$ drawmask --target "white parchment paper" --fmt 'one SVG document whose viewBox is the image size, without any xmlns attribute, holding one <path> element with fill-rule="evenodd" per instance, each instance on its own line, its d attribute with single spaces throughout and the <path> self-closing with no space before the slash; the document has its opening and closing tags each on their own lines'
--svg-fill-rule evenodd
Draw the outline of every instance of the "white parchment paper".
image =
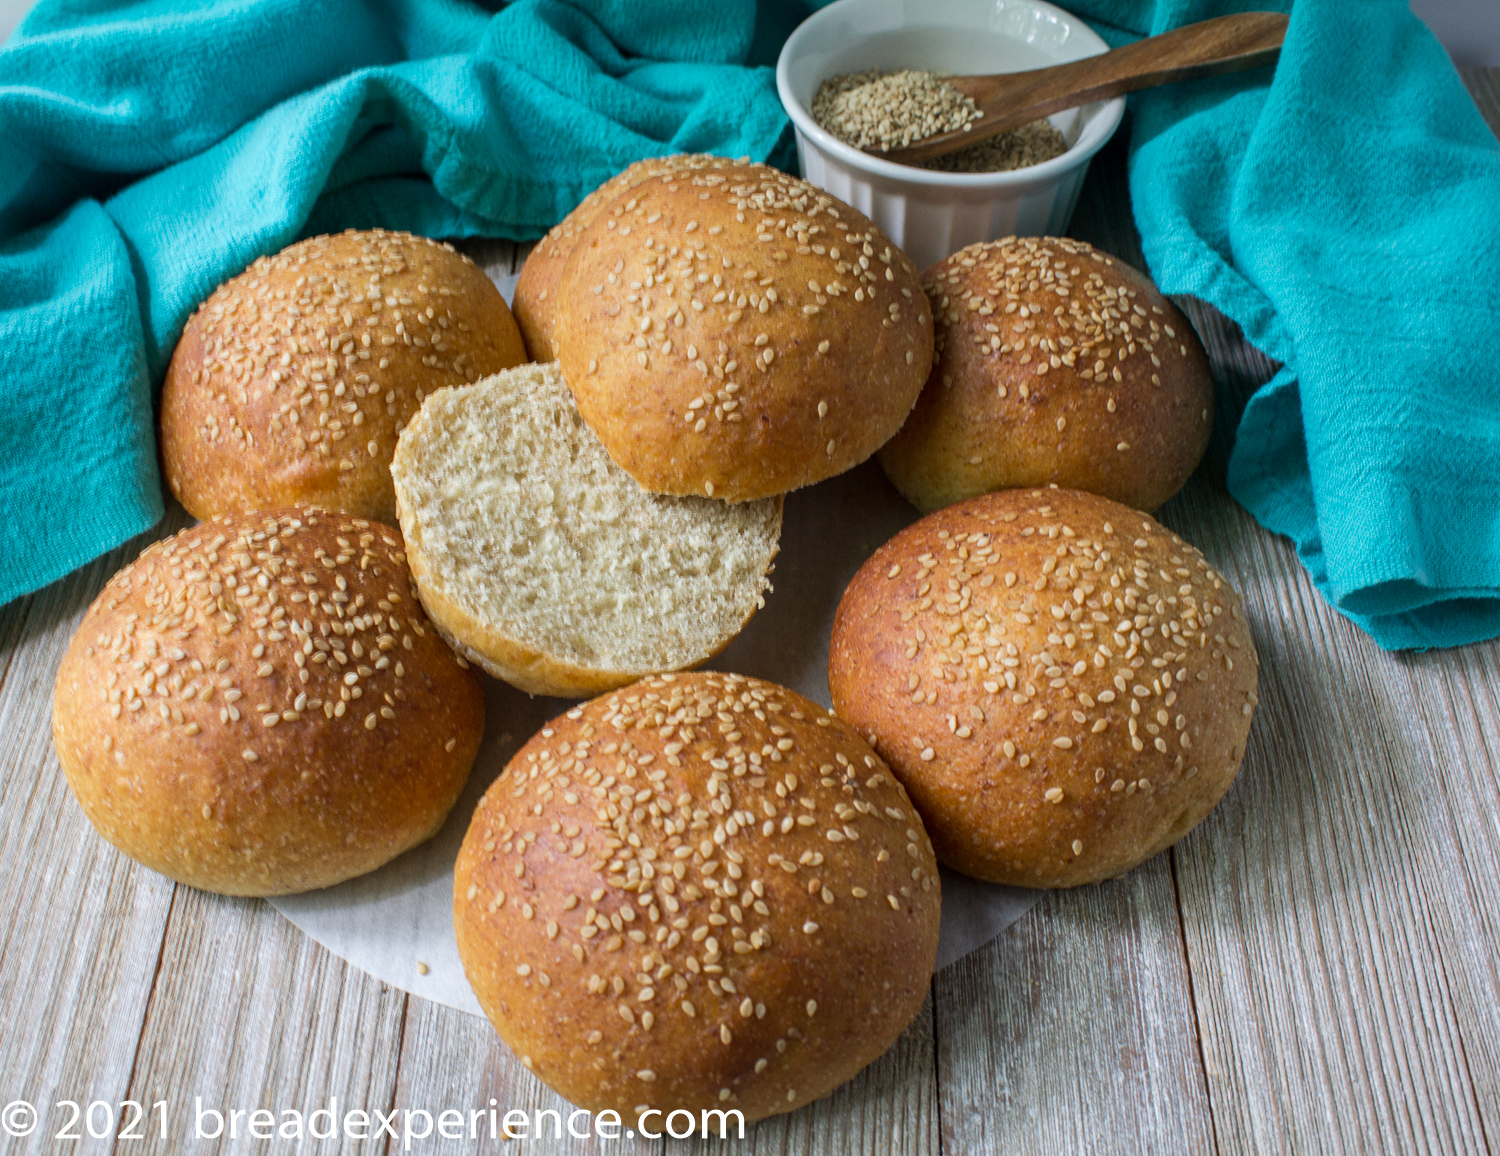
<svg viewBox="0 0 1500 1156">
<path fill-rule="evenodd" d="M 518 749 L 548 721 L 571 707 L 569 700 L 532 697 L 486 675 L 486 733 L 466 790 L 439 835 L 374 873 L 324 891 L 273 900 L 273 905 L 288 919 L 330 951 L 394 987 L 477 1015 L 481 1013 L 458 958 L 452 919 L 452 868 L 476 803 Z M 889 484 L 872 461 L 840 477 L 793 494 L 786 499 L 782 541 L 765 607 L 711 666 L 780 683 L 828 706 L 827 663 L 830 633 L 837 604 L 849 580 L 875 549 L 919 516 Z M 937 965 L 941 969 L 986 943 L 1033 905 L 1038 892 L 983 884 L 944 871 L 942 882 L 942 920 Z M 495 278 L 508 301 L 515 278 Z"/>
</svg>

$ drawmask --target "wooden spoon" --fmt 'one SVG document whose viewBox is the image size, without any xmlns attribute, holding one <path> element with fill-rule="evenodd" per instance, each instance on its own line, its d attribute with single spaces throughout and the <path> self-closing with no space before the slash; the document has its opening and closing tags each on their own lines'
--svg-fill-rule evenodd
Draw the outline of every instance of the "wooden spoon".
<svg viewBox="0 0 1500 1156">
<path fill-rule="evenodd" d="M 1242 70 L 1275 63 L 1285 35 L 1287 15 L 1271 12 L 1244 12 L 1192 24 L 1099 55 L 1041 69 L 1006 74 L 945 77 L 944 81 L 971 98 L 983 113 L 968 129 L 938 134 L 907 147 L 883 152 L 873 148 L 864 151 L 895 163 L 913 164 L 940 156 L 1057 112 L 1149 87 Z"/>
</svg>

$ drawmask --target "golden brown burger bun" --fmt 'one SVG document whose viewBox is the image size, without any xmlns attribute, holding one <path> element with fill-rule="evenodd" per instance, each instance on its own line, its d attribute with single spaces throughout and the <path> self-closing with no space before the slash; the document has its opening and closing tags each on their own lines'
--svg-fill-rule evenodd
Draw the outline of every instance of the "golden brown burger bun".
<svg viewBox="0 0 1500 1156">
<path fill-rule="evenodd" d="M 969 246 L 934 266 L 922 277 L 935 314 L 937 358 L 910 420 L 880 454 L 880 462 L 896 488 L 924 513 L 991 490 L 1051 484 L 1097 493 L 1142 510 L 1156 510 L 1180 489 L 1204 455 L 1211 429 L 1213 388 L 1206 356 L 1187 319 L 1144 277 L 1124 263 L 1079 241 L 1062 238 L 1010 238 Z"/>
<path fill-rule="evenodd" d="M 532 360 L 542 363 L 556 360 L 553 338 L 558 287 L 566 260 L 580 234 L 618 194 L 652 177 L 668 172 L 719 167 L 735 163 L 709 154 L 676 154 L 671 156 L 647 158 L 632 164 L 589 194 L 581 203 L 535 245 L 524 263 L 513 294 L 512 305 L 514 315 Z"/>
<path fill-rule="evenodd" d="M 527 360 L 519 333 L 501 295 L 482 270 L 444 244 L 408 234 L 353 230 L 296 243 L 220 286 L 188 321 L 163 385 L 160 422 L 162 464 L 169 488 L 187 510 L 200 519 L 251 509 L 299 504 L 324 506 L 395 525 L 394 493 L 389 470 L 398 434 L 426 395 L 443 386 L 469 382 Z"/>
<path fill-rule="evenodd" d="M 580 410 L 616 462 L 647 491 L 704 496 L 735 502 L 775 496 L 840 473 L 870 457 L 905 421 L 931 363 L 932 327 L 929 305 L 911 262 L 866 218 L 815 187 L 762 165 L 732 164 L 721 169 L 660 175 L 620 194 L 577 240 L 560 284 L 554 346 Z"/>
<path fill-rule="evenodd" d="M 1138 511 L 1081 491 L 1003 491 L 952 505 L 917 522 L 878 550 L 853 579 L 837 611 L 831 647 L 829 681 L 837 713 L 869 737 L 911 793 L 944 864 L 976 878 L 1022 886 L 1068 887 L 1117 876 L 1168 847 L 1198 823 L 1228 789 L 1242 759 L 1256 696 L 1257 655 L 1237 595 L 1197 550 Z"/>
<path fill-rule="evenodd" d="M 458 797 L 480 743 L 484 705 L 476 677 L 444 644 L 420 608 L 396 531 L 362 519 L 306 507 L 217 517 L 155 544 L 112 578 L 87 613 L 61 665 L 55 687 L 53 719 L 55 746 L 73 792 L 99 834 L 135 860 L 184 884 L 228 895 L 279 895 L 325 887 L 374 869 L 435 833 Z"/>
<path fill-rule="evenodd" d="M 747 1121 L 793 1110 L 828 1093 L 887 1050 L 923 1005 L 935 959 L 941 894 L 929 842 L 900 784 L 849 726 L 790 690 L 741 676 L 708 672 L 654 677 L 573 709 L 534 736 L 482 798 L 460 853 L 455 874 L 455 926 L 467 976 L 497 1031 L 530 1070 L 570 1101 L 596 1112 L 611 1108 L 633 1124 L 644 1111 L 739 1110 Z"/>
</svg>

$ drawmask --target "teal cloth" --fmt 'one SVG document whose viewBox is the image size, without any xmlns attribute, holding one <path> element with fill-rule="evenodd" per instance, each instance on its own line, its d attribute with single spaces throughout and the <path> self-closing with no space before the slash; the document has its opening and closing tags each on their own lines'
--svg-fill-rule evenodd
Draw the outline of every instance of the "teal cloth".
<svg viewBox="0 0 1500 1156">
<path fill-rule="evenodd" d="M 256 256 L 314 231 L 378 224 L 443 235 L 536 236 L 607 175 L 641 156 L 690 148 L 787 162 L 785 120 L 764 67 L 796 17 L 797 2 L 691 4 L 684 0 L 522 0 L 495 15 L 459 0 L 222 0 L 207 4 L 44 0 L 0 55 L 0 411 L 0 602 L 52 579 L 152 524 L 161 511 L 152 429 L 152 395 L 183 322 L 197 301 Z M 1438 44 L 1399 0 L 1297 0 L 1280 67 L 1140 94 L 1132 100 L 1131 188 L 1147 261 L 1161 288 L 1215 304 L 1282 368 L 1242 414 L 1230 466 L 1231 491 L 1262 523 L 1292 538 L 1315 583 L 1333 605 L 1390 648 L 1452 645 L 1500 634 L 1500 309 L 1500 152 Z M 1074 6 L 1115 43 L 1232 9 L 1221 0 L 1076 0 Z"/>
<path fill-rule="evenodd" d="M 1456 645 L 1500 634 L 1500 214 L 1500 146 L 1479 115 L 1442 48 L 1402 0 L 1297 0 L 1278 68 L 1141 93 L 1132 99 L 1131 193 L 1147 262 L 1161 289 L 1206 300 L 1238 323 L 1249 341 L 1282 366 L 1240 417 L 1227 478 L 1232 494 L 1265 526 L 1290 537 L 1322 595 L 1388 649 Z M 1216 0 L 1083 0 L 1077 7 L 1113 42 L 1240 9 L 1279 7 L 1265 2 L 1229 6 Z"/>
</svg>

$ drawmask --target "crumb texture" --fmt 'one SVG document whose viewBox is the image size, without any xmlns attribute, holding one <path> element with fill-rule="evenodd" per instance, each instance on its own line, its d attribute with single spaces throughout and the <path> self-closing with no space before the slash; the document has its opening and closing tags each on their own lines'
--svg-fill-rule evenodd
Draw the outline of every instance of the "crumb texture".
<svg viewBox="0 0 1500 1156">
<path fill-rule="evenodd" d="M 461 611 L 464 618 L 554 660 L 590 670 L 639 674 L 694 665 L 721 649 L 760 605 L 780 533 L 781 505 L 776 499 L 734 506 L 701 498 L 674 498 L 646 493 L 614 463 L 580 415 L 555 365 L 522 367 L 430 398 L 403 437 L 395 468 L 403 520 L 420 556 L 419 583 Z"/>
</svg>

